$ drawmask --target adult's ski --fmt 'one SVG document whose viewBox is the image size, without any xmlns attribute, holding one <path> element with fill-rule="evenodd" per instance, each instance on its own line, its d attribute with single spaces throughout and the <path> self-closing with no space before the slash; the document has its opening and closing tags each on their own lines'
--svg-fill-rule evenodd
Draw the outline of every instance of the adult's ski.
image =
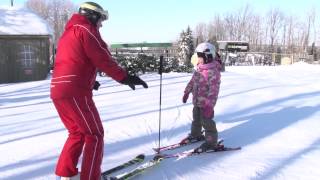
<svg viewBox="0 0 320 180">
<path fill-rule="evenodd" d="M 146 162 L 142 164 L 136 168 L 132 170 L 131 171 L 118 176 L 116 176 L 110 177 L 110 180 L 127 180 L 132 178 L 142 173 L 148 169 L 149 169 L 159 164 L 163 158 L 162 157 L 157 155 L 153 159 Z"/>
<path fill-rule="evenodd" d="M 130 166 L 144 161 L 145 157 L 145 155 L 143 154 L 141 154 L 132 159 L 126 162 L 115 167 L 105 171 L 101 174 L 101 176 L 104 180 L 108 180 L 110 174 L 114 173 L 115 172 L 123 169 Z"/>
</svg>

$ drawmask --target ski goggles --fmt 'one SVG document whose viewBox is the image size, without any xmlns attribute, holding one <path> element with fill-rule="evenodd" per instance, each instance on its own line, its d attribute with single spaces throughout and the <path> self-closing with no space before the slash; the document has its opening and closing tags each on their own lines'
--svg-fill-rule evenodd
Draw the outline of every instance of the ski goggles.
<svg viewBox="0 0 320 180">
<path fill-rule="evenodd" d="M 206 56 L 206 54 L 202 52 L 198 52 L 196 53 L 198 57 L 205 58 Z"/>
</svg>

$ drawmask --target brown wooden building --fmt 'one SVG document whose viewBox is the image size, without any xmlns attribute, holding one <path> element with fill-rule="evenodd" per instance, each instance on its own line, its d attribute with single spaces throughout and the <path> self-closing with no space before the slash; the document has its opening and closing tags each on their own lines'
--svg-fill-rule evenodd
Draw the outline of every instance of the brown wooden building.
<svg viewBox="0 0 320 180">
<path fill-rule="evenodd" d="M 4 8 L 6 7 L 0 7 L 0 83 L 7 83 L 40 80 L 45 79 L 49 71 L 51 51 L 51 47 L 52 32 L 45 21 L 27 9 L 12 7 Z"/>
</svg>

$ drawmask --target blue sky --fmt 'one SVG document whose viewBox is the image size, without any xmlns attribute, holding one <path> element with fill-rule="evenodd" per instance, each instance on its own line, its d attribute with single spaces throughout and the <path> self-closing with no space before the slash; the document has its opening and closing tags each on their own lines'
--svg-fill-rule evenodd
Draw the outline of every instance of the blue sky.
<svg viewBox="0 0 320 180">
<path fill-rule="evenodd" d="M 213 18 L 215 14 L 221 14 L 232 13 L 242 8 L 248 3 L 253 10 L 253 11 L 265 15 L 266 12 L 272 8 L 278 8 L 288 14 L 292 14 L 301 18 L 313 8 L 314 8 L 319 12 L 317 17 L 320 17 L 320 0 L 218 0 L 134 0 L 93 0 L 109 11 L 110 19 L 103 24 L 101 31 L 102 36 L 108 43 L 127 42 L 168 42 L 175 41 L 178 37 L 181 31 L 187 28 L 188 24 L 193 29 L 199 22 L 207 23 Z M 0 5 L 6 4 L 10 5 L 10 0 L 1 0 Z M 15 0 L 15 4 L 22 4 L 27 0 Z M 82 0 L 72 0 L 76 5 L 86 1 Z"/>
</svg>

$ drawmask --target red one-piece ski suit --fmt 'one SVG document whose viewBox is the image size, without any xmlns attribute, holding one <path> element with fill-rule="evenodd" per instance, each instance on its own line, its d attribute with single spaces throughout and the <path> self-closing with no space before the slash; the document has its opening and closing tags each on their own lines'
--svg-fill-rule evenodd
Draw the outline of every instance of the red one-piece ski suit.
<svg viewBox="0 0 320 180">
<path fill-rule="evenodd" d="M 59 176 L 70 177 L 78 174 L 77 164 L 81 154 L 83 154 L 80 179 L 83 180 L 96 180 L 100 179 L 101 169 L 100 170 L 103 154 L 103 144 L 104 130 L 98 112 L 92 98 L 92 89 L 95 81 L 97 69 L 101 70 L 116 81 L 121 81 L 127 77 L 127 72 L 123 69 L 113 60 L 105 42 L 102 39 L 97 27 L 91 24 L 86 17 L 75 13 L 67 23 L 65 30 L 59 41 L 57 48 L 57 52 L 51 84 L 51 97 L 58 113 L 64 125 L 67 129 L 69 134 L 58 161 L 56 168 L 56 174 Z"/>
</svg>

